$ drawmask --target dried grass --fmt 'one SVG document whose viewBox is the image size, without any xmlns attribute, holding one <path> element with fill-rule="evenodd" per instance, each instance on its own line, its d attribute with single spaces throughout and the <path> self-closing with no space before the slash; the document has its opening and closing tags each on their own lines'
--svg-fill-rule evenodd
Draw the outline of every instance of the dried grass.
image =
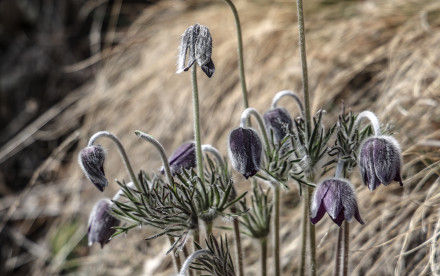
<svg viewBox="0 0 440 276">
<path fill-rule="evenodd" d="M 102 195 L 83 177 L 76 164 L 76 151 L 85 145 L 88 137 L 98 130 L 108 130 L 119 136 L 129 152 L 136 169 L 157 170 L 160 165 L 158 155 L 152 147 L 135 137 L 134 130 L 139 129 L 152 134 L 162 142 L 169 153 L 181 143 L 192 138 L 192 116 L 190 74 L 175 75 L 175 61 L 180 35 L 186 27 L 197 22 L 210 27 L 214 42 L 213 57 L 217 70 L 212 80 L 199 75 L 199 85 L 202 120 L 202 140 L 217 147 L 226 154 L 226 138 L 230 130 L 238 124 L 242 108 L 240 87 L 238 81 L 235 30 L 232 16 L 226 5 L 219 1 L 178 2 L 165 0 L 147 9 L 128 31 L 122 44 L 103 53 L 94 80 L 73 93 L 74 101 L 51 120 L 50 130 L 54 133 L 72 133 L 69 142 L 61 146 L 37 173 L 53 173 L 54 182 L 41 184 L 36 176 L 22 195 L 0 199 L 0 212 L 5 215 L 1 227 L 7 219 L 17 226 L 17 245 L 26 249 L 18 258 L 12 251 L 6 269 L 17 267 L 26 261 L 31 262 L 33 276 L 73 272 L 77 275 L 172 275 L 170 258 L 163 255 L 166 245 L 159 241 L 147 242 L 142 239 L 152 233 L 150 229 L 135 230 L 126 238 L 118 237 L 102 250 L 95 247 L 88 249 L 84 246 L 85 224 L 93 203 L 102 196 L 110 197 L 117 189 L 115 183 Z M 403 190 L 396 184 L 380 188 L 374 193 L 367 190 L 353 173 L 361 212 L 366 225 L 351 223 L 351 275 L 411 275 L 440 274 L 437 245 L 440 196 L 439 175 L 440 153 L 440 5 L 438 1 L 382 0 L 377 1 L 343 2 L 324 7 L 318 0 L 306 4 L 306 26 L 309 72 L 314 111 L 324 107 L 332 119 L 339 113 L 341 100 L 356 113 L 366 109 L 377 113 L 381 122 L 388 123 L 402 147 L 405 162 Z M 269 108 L 272 96 L 281 89 L 301 90 L 301 76 L 294 2 L 266 3 L 238 1 L 238 8 L 243 26 L 246 73 L 251 105 L 261 111 Z M 298 268 L 301 211 L 296 188 L 282 194 L 284 203 L 282 218 L 282 257 L 283 275 L 295 275 Z M 319 276 L 332 274 L 334 245 L 338 229 L 328 218 L 317 225 Z M 106 171 L 109 179 L 127 179 L 115 148 L 103 139 L 100 143 L 109 150 Z M 248 275 L 257 275 L 255 245 L 248 241 L 245 246 Z M 47 223 L 47 235 L 32 243 L 25 236 L 40 223 Z M 54 252 L 54 241 L 69 225 L 77 225 L 58 248 Z M 237 175 L 237 186 L 244 190 L 250 185 Z M 298 113 L 293 103 L 282 102 L 294 114 Z M 36 137 L 25 131 L 18 135 Z M 71 123 L 82 121 L 81 127 Z"/>
</svg>

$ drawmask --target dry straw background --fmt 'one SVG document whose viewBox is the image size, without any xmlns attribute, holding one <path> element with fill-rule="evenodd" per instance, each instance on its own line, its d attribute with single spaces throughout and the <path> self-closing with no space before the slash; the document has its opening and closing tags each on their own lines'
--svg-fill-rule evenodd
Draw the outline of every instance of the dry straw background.
<svg viewBox="0 0 440 276">
<path fill-rule="evenodd" d="M 201 107 L 202 142 L 212 144 L 226 155 L 226 138 L 230 130 L 238 125 L 242 107 L 238 74 L 234 20 L 228 7 L 221 1 L 175 1 L 163 0 L 145 9 L 124 35 L 120 44 L 97 53 L 91 58 L 65 69 L 74 71 L 90 65 L 95 68 L 93 80 L 77 89 L 14 138 L 22 144 L 43 126 L 54 135 L 69 135 L 40 168 L 22 193 L 5 197 L 0 200 L 2 218 L 0 226 L 21 249 L 11 253 L 4 265 L 6 272 L 30 266 L 31 275 L 173 275 L 171 257 L 163 255 L 169 245 L 166 240 L 144 241 L 154 230 L 145 227 L 116 238 L 102 250 L 96 244 L 89 249 L 86 244 L 86 224 L 91 207 L 100 197 L 111 197 L 118 188 L 114 180 L 103 194 L 85 179 L 76 163 L 76 154 L 94 132 L 107 129 L 119 136 L 131 156 L 131 160 L 136 170 L 156 171 L 161 166 L 158 154 L 152 147 L 134 136 L 134 130 L 140 129 L 160 139 L 169 155 L 179 144 L 192 138 L 192 115 L 190 73 L 175 75 L 177 50 L 181 34 L 188 26 L 198 23 L 208 26 L 213 37 L 213 60 L 216 66 L 215 76 L 211 80 L 199 73 L 199 88 Z M 330 120 L 339 114 L 342 100 L 351 111 L 358 112 L 367 109 L 376 113 L 384 127 L 387 123 L 402 147 L 405 166 L 403 168 L 404 188 L 395 183 L 372 192 L 362 185 L 357 172 L 352 175 L 365 225 L 351 223 L 351 275 L 440 275 L 440 261 L 437 238 L 440 234 L 440 186 L 439 180 L 440 144 L 440 2 L 425 0 L 311 1 L 304 1 L 309 69 L 309 79 L 313 111 L 324 108 Z M 250 105 L 262 112 L 269 108 L 272 96 L 278 91 L 288 89 L 301 92 L 301 74 L 298 45 L 295 1 L 235 1 L 242 21 L 245 59 Z M 301 207 L 296 186 L 293 182 L 290 190 L 282 193 L 282 261 L 283 275 L 296 275 L 299 261 Z M 337 227 L 327 217 L 317 225 L 318 275 L 331 275 Z M 108 179 L 128 179 L 114 146 L 104 139 L 99 141 L 108 151 L 105 168 Z M 245 243 L 246 275 L 259 275 L 257 245 L 248 239 Z M 239 175 L 235 175 L 238 189 L 245 190 L 251 186 Z M 292 102 L 284 99 L 282 103 L 295 117 L 299 113 Z M 53 180 L 45 183 L 38 182 L 38 174 L 53 173 Z M 28 232 L 36 227 L 45 231 L 34 237 Z M 220 220 L 219 225 L 229 224 Z"/>
</svg>

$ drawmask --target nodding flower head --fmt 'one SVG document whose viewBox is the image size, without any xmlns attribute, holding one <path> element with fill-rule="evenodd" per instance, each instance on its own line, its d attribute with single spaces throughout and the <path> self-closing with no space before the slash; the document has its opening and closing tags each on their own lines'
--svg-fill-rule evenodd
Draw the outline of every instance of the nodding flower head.
<svg viewBox="0 0 440 276">
<path fill-rule="evenodd" d="M 215 68 L 214 64 L 211 58 L 212 52 L 212 38 L 208 28 L 206 26 L 195 24 L 195 25 L 188 27 L 185 31 L 182 36 L 181 43 L 179 49 L 178 64 L 177 73 L 182 73 L 180 72 L 186 71 L 196 62 L 201 68 L 209 78 L 214 74 Z M 187 53 L 188 55 L 188 60 L 185 65 Z"/>
<path fill-rule="evenodd" d="M 288 134 L 293 125 L 292 120 L 289 114 L 286 109 L 282 108 L 274 108 L 264 113 L 263 117 L 264 119 L 264 123 L 266 127 L 268 134 L 272 131 L 274 135 L 274 143 L 277 144 L 281 142 Z"/>
<path fill-rule="evenodd" d="M 85 148 L 80 151 L 78 158 L 78 162 L 83 171 L 88 179 L 102 192 L 108 184 L 108 182 L 105 176 L 104 171 L 103 165 L 105 160 L 105 151 L 101 146 L 97 145 L 93 145 Z"/>
<path fill-rule="evenodd" d="M 195 142 L 187 142 L 177 148 L 177 150 L 173 152 L 168 161 L 170 166 L 171 174 L 173 175 L 182 173 L 182 170 L 190 169 L 196 167 L 196 157 Z M 161 173 L 164 174 L 164 167 L 161 168 Z"/>
<path fill-rule="evenodd" d="M 403 185 L 401 174 L 402 160 L 400 146 L 394 138 L 390 136 L 375 136 L 367 139 L 361 146 L 359 157 L 359 163 L 364 184 L 367 185 L 370 190 L 376 189 L 381 183 L 385 185 L 390 184 L 393 180 L 399 182 L 402 187 Z"/>
<path fill-rule="evenodd" d="M 321 220 L 325 213 L 327 212 L 332 220 L 340 227 L 344 219 L 349 222 L 354 217 L 359 223 L 364 224 L 364 223 L 360 216 L 357 204 L 355 193 L 351 184 L 346 179 L 332 178 L 323 181 L 315 190 L 311 205 L 311 222 L 314 224 Z"/>
<path fill-rule="evenodd" d="M 235 129 L 230 133 L 228 150 L 230 159 L 233 167 L 236 171 L 240 172 L 246 179 L 254 175 L 258 172 L 260 168 L 262 149 L 262 144 L 260 139 L 257 133 L 254 129 L 248 128 L 244 128 L 240 127 Z"/>
<path fill-rule="evenodd" d="M 110 214 L 112 202 L 108 199 L 102 199 L 97 202 L 93 208 L 89 218 L 88 227 L 88 238 L 89 246 L 96 242 L 101 243 L 101 248 L 110 241 L 110 237 L 114 234 L 116 230 L 112 228 L 118 226 L 120 222 L 117 218 L 114 217 Z"/>
</svg>

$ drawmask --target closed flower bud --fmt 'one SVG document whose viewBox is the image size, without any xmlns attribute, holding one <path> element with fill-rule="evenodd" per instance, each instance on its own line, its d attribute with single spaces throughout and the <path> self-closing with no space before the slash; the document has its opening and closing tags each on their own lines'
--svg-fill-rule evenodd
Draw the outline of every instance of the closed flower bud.
<svg viewBox="0 0 440 276">
<path fill-rule="evenodd" d="M 78 158 L 78 162 L 83 171 L 88 179 L 102 192 L 108 184 L 108 182 L 105 176 L 103 166 L 105 158 L 105 151 L 101 146 L 97 145 L 93 145 L 85 148 L 80 151 Z"/>
<path fill-rule="evenodd" d="M 385 185 L 390 184 L 393 180 L 399 182 L 402 187 L 403 185 L 401 174 L 402 160 L 400 148 L 396 140 L 390 136 L 375 136 L 367 139 L 361 146 L 359 157 L 359 163 L 364 184 L 367 185 L 370 190 L 375 190 L 381 183 Z"/>
<path fill-rule="evenodd" d="M 357 204 L 355 193 L 351 184 L 346 179 L 332 178 L 323 181 L 315 190 L 311 205 L 311 222 L 314 224 L 321 220 L 325 213 L 327 212 L 332 220 L 340 227 L 344 219 L 349 222 L 354 217 L 359 223 L 364 224 L 364 223 L 360 216 Z"/>
<path fill-rule="evenodd" d="M 110 237 L 117 231 L 111 227 L 119 226 L 120 221 L 116 218 L 110 214 L 112 202 L 108 199 L 102 199 L 97 202 L 93 208 L 89 218 L 88 227 L 88 238 L 89 246 L 96 242 L 101 243 L 101 248 L 110 241 Z"/>
<path fill-rule="evenodd" d="M 178 66 L 177 73 L 182 73 L 180 72 L 186 71 L 196 62 L 202 69 L 208 77 L 212 76 L 215 70 L 215 66 L 211 59 L 212 51 L 212 38 L 208 28 L 205 26 L 196 24 L 186 29 L 186 30 L 182 36 L 179 53 L 178 60 Z M 188 60 L 185 65 L 187 53 L 188 55 Z"/>
<path fill-rule="evenodd" d="M 188 142 L 180 146 L 177 150 L 173 152 L 168 161 L 170 166 L 171 174 L 173 175 L 182 173 L 182 170 L 190 169 L 196 167 L 196 157 L 195 142 Z M 162 166 L 161 171 L 162 175 L 164 173 L 164 169 Z"/>
<path fill-rule="evenodd" d="M 289 114 L 286 109 L 282 108 L 274 108 L 263 114 L 264 121 L 268 134 L 271 135 L 272 130 L 274 137 L 274 143 L 277 144 L 281 142 L 289 133 L 289 132 L 292 127 L 292 120 Z"/>
<path fill-rule="evenodd" d="M 262 149 L 262 144 L 260 139 L 257 133 L 254 129 L 248 128 L 244 128 L 240 127 L 231 131 L 229 138 L 229 145 L 228 149 L 231 162 L 234 169 L 239 172 L 246 178 L 248 178 L 254 175 L 258 172 L 260 168 Z"/>
</svg>

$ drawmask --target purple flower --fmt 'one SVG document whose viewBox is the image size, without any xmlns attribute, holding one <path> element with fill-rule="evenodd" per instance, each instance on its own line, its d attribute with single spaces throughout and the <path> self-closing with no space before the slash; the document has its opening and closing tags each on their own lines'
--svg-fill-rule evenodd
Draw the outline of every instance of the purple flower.
<svg viewBox="0 0 440 276">
<path fill-rule="evenodd" d="M 196 167 L 196 157 L 195 142 L 187 142 L 178 147 L 176 151 L 173 152 L 168 161 L 170 166 L 171 174 L 173 175 L 182 173 L 182 170 L 190 169 Z M 163 167 L 160 169 L 162 174 L 165 172 Z"/>
<path fill-rule="evenodd" d="M 230 159 L 233 167 L 236 171 L 240 172 L 246 179 L 254 175 L 258 172 L 260 168 L 262 149 L 262 144 L 259 137 L 257 133 L 254 129 L 248 128 L 244 128 L 240 127 L 235 129 L 230 133 L 228 150 Z"/>
<path fill-rule="evenodd" d="M 357 204 L 355 193 L 351 184 L 346 179 L 332 178 L 323 181 L 315 190 L 311 205 L 311 222 L 314 224 L 321 220 L 325 213 L 327 212 L 332 220 L 340 227 L 344 219 L 350 222 L 354 215 L 354 217 L 359 223 L 364 224 L 364 223 L 360 216 Z"/>
<path fill-rule="evenodd" d="M 209 78 L 214 74 L 215 68 L 214 64 L 211 59 L 212 51 L 212 38 L 208 28 L 205 26 L 196 24 L 186 29 L 182 37 L 181 41 L 179 54 L 178 59 L 178 68 L 177 73 L 182 73 L 180 72 L 187 71 L 196 61 L 201 68 Z M 187 64 L 185 64 L 187 53 L 188 55 L 188 60 Z"/>
<path fill-rule="evenodd" d="M 108 199 L 102 199 L 97 202 L 93 208 L 89 218 L 88 227 L 88 238 L 89 246 L 96 242 L 101 243 L 101 248 L 110 241 L 110 237 L 114 234 L 116 230 L 112 228 L 118 226 L 120 222 L 117 218 L 113 217 L 110 213 L 112 202 Z"/>
<path fill-rule="evenodd" d="M 288 135 L 289 131 L 292 127 L 292 120 L 289 114 L 286 109 L 282 108 L 274 108 L 264 113 L 263 117 L 265 126 L 270 137 L 272 131 L 274 135 L 274 143 L 277 144 L 279 143 Z"/>
<path fill-rule="evenodd" d="M 108 184 L 108 182 L 105 176 L 104 171 L 103 165 L 105 160 L 105 151 L 101 146 L 97 145 L 93 145 L 85 148 L 80 151 L 78 158 L 78 162 L 84 173 L 89 180 L 102 192 Z"/>
<path fill-rule="evenodd" d="M 403 185 L 401 174 L 402 160 L 400 148 L 396 140 L 390 136 L 378 136 L 369 138 L 362 144 L 359 156 L 359 163 L 364 184 L 367 185 L 370 190 L 375 190 L 381 183 L 385 185 L 390 184 L 393 180 L 399 182 L 402 187 Z"/>
</svg>

